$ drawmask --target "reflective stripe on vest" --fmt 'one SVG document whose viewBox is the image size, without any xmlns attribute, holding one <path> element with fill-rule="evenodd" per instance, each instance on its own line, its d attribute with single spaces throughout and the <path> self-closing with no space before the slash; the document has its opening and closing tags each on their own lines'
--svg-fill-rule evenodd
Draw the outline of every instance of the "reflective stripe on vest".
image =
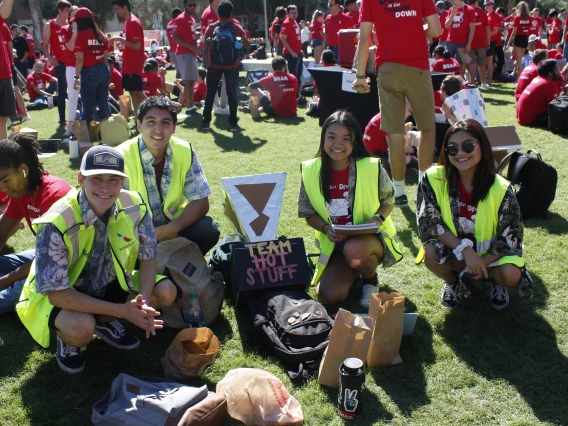
<svg viewBox="0 0 568 426">
<path fill-rule="evenodd" d="M 165 216 L 171 220 L 176 217 L 180 216 L 184 209 L 188 203 L 184 193 L 184 187 L 186 176 L 192 164 L 192 148 L 190 144 L 178 138 L 172 137 L 169 142 L 172 148 L 172 177 L 169 188 L 162 206 Z M 129 176 L 128 181 L 130 190 L 140 192 L 144 201 L 148 203 L 148 197 L 140 155 L 139 146 L 139 136 L 131 139 L 119 145 L 117 149 L 122 152 L 125 160 L 125 173 Z M 148 205 L 151 216 L 153 214 L 152 209 Z"/>
<path fill-rule="evenodd" d="M 112 252 L 117 278 L 123 290 L 128 291 L 136 290 L 130 276 L 135 266 L 138 254 L 139 243 L 138 224 L 146 211 L 146 207 L 140 195 L 135 192 L 122 190 L 117 200 L 118 214 L 110 218 L 107 227 L 108 239 Z M 33 221 L 33 225 L 36 231 L 39 225 L 49 223 L 55 226 L 62 235 L 70 259 L 68 273 L 71 288 L 75 285 L 87 262 L 93 245 L 95 231 L 93 226 L 85 227 L 79 201 L 79 191 L 72 190 L 67 195 L 54 204 L 50 210 L 42 217 Z M 35 277 L 35 259 L 22 291 L 19 302 L 16 307 L 18 315 L 34 339 L 44 347 L 49 347 L 50 333 L 48 325 L 49 316 L 53 308 L 48 297 L 37 292 Z"/>
<path fill-rule="evenodd" d="M 506 180 L 497 174 L 494 182 L 491 187 L 487 196 L 478 202 L 474 225 L 474 234 L 476 241 L 476 251 L 479 256 L 484 255 L 490 247 L 496 235 L 498 224 L 498 212 L 507 190 L 511 184 Z M 430 167 L 426 172 L 430 184 L 435 194 L 439 206 L 442 220 L 456 238 L 457 236 L 456 226 L 453 220 L 450 202 L 448 183 L 445 176 L 445 169 L 441 166 Z M 524 259 L 520 256 L 504 256 L 488 266 L 495 266 L 509 263 L 520 267 L 524 266 Z M 421 250 L 418 256 L 417 261 L 423 257 L 423 250 Z"/>
<path fill-rule="evenodd" d="M 356 161 L 356 177 L 355 194 L 353 202 L 353 224 L 361 224 L 371 219 L 376 213 L 380 206 L 380 202 L 378 198 L 379 162 L 377 158 L 367 157 Z M 326 222 L 330 223 L 331 219 L 327 209 L 321 186 L 320 172 L 321 166 L 321 158 L 316 158 L 302 163 L 302 180 L 307 194 L 314 209 Z M 316 269 L 312 281 L 312 285 L 316 285 L 319 281 L 333 251 L 335 244 L 329 240 L 325 234 L 316 229 L 315 234 L 315 245 L 321 251 L 316 265 Z M 380 231 L 385 243 L 397 262 L 403 258 L 397 239 L 395 228 L 390 215 L 381 226 Z"/>
</svg>

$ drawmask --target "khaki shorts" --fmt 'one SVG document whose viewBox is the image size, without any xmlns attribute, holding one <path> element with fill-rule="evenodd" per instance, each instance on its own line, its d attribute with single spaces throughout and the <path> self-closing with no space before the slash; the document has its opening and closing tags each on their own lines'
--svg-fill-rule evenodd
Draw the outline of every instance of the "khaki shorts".
<svg viewBox="0 0 568 426">
<path fill-rule="evenodd" d="M 474 65 L 474 64 L 479 66 L 486 65 L 486 52 L 487 52 L 486 48 L 475 48 L 477 49 L 472 48 L 469 53 L 469 54 L 471 58 L 470 65 Z"/>
<path fill-rule="evenodd" d="M 377 80 L 379 91 L 379 98 L 381 117 L 381 130 L 393 134 L 405 134 L 405 121 L 406 97 L 409 100 L 417 126 L 418 130 L 426 130 L 433 126 L 435 122 L 434 96 L 430 71 L 401 64 L 388 62 L 381 65 L 377 71 Z"/>
</svg>

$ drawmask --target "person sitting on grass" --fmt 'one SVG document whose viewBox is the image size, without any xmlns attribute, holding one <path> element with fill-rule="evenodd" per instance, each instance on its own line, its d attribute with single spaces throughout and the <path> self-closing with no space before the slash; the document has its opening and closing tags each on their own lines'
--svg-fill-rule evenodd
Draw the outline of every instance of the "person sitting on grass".
<svg viewBox="0 0 568 426">
<path fill-rule="evenodd" d="M 360 305 L 368 308 L 372 294 L 378 292 L 377 266 L 389 267 L 401 260 L 402 256 L 397 240 L 395 228 L 390 215 L 394 207 L 394 186 L 378 158 L 371 158 L 364 145 L 361 130 L 354 114 L 340 109 L 328 117 L 322 128 L 319 150 L 316 158 L 303 162 L 301 168 L 301 183 L 298 201 L 298 216 L 305 219 L 308 225 L 315 229 L 316 245 L 320 251 L 312 284 L 317 285 L 316 293 L 320 302 L 325 305 L 333 305 L 345 300 L 358 276 L 362 276 L 363 288 Z M 334 225 L 359 225 L 366 223 L 375 223 L 381 232 L 375 234 L 346 237 L 334 232 Z"/>
<path fill-rule="evenodd" d="M 461 67 L 458 61 L 451 56 L 451 52 L 441 45 L 438 45 L 434 50 L 434 56 L 435 60 L 436 60 L 432 66 L 432 70 L 436 72 L 450 73 L 451 71 L 454 75 L 461 76 Z"/>
<path fill-rule="evenodd" d="M 148 206 L 155 228 L 155 233 L 158 243 L 181 236 L 195 242 L 204 255 L 219 241 L 220 231 L 217 223 L 208 216 L 210 188 L 200 163 L 191 145 L 186 141 L 173 137 L 176 127 L 179 105 L 167 97 L 149 97 L 142 102 L 138 110 L 137 125 L 140 135 L 121 144 L 117 148 L 124 155 L 126 172 L 129 176 L 124 188 L 139 192 Z"/>
<path fill-rule="evenodd" d="M 90 149 L 83 157 L 78 175 L 79 189 L 75 189 L 52 206 L 48 212 L 32 224 L 37 234 L 36 247 L 37 256 L 16 309 L 21 320 L 35 340 L 44 347 L 49 347 L 51 329 L 57 333 L 57 363 L 65 373 L 74 374 L 82 371 L 86 363 L 80 349 L 91 342 L 93 334 L 118 349 L 133 350 L 140 345 L 139 339 L 127 332 L 116 318 L 124 318 L 145 331 L 147 339 L 163 326 L 163 321 L 154 318 L 160 315 L 157 309 L 171 306 L 176 296 L 175 286 L 166 277 L 156 276 L 156 262 L 157 244 L 151 217 L 139 193 L 122 190 L 126 177 L 122 153 L 103 144 Z"/>
<path fill-rule="evenodd" d="M 40 110 L 48 108 L 52 108 L 56 101 L 53 97 L 57 89 L 57 78 L 45 72 L 45 64 L 41 61 L 34 62 L 33 72 L 28 75 L 26 79 L 26 89 L 29 95 L 30 102 L 27 106 L 27 111 Z"/>
<path fill-rule="evenodd" d="M 417 262 L 424 260 L 427 268 L 444 281 L 441 294 L 442 307 L 449 310 L 456 308 L 461 303 L 460 284 L 481 297 L 483 293 L 483 280 L 491 280 L 492 286 L 489 302 L 494 309 L 504 309 L 509 303 L 508 287 L 517 287 L 522 294 L 528 294 L 532 291 L 533 283 L 526 269 L 522 255 L 523 225 L 520 208 L 511 184 L 496 173 L 491 145 L 483 127 L 475 120 L 469 119 L 455 123 L 445 135 L 443 149 L 437 166 L 428 169 L 419 184 L 417 198 L 417 219 L 419 236 L 424 244 L 417 258 Z"/>
<path fill-rule="evenodd" d="M 532 59 L 532 63 L 525 67 L 522 72 L 518 79 L 514 95 L 516 100 L 517 101 L 525 89 L 538 75 L 538 64 L 547 58 L 547 50 L 543 49 L 539 49 L 534 52 Z"/>
<path fill-rule="evenodd" d="M 154 96 L 167 93 L 164 80 L 167 71 L 159 65 L 155 58 L 150 58 L 145 61 L 142 76 L 143 88 L 143 92 L 146 97 Z"/>
<path fill-rule="evenodd" d="M 198 67 L 198 79 L 193 88 L 194 92 L 194 99 L 195 105 L 200 107 L 204 105 L 206 93 L 207 86 L 205 81 L 206 79 L 207 73 L 206 69 L 202 67 Z"/>
<path fill-rule="evenodd" d="M 250 83 L 248 87 L 250 94 L 248 107 L 254 120 L 260 119 L 261 111 L 270 117 L 287 117 L 296 116 L 297 112 L 297 101 L 298 81 L 294 75 L 286 72 L 286 60 L 280 56 L 276 56 L 272 61 L 273 73 L 267 76 L 262 78 L 257 82 Z M 261 88 L 267 89 L 265 92 Z"/>
<path fill-rule="evenodd" d="M 9 139 L 0 141 L 0 191 L 7 193 L 10 197 L 8 204 L 0 218 L 0 250 L 4 248 L 8 240 L 20 227 L 23 218 L 33 232 L 32 221 L 47 212 L 50 207 L 58 200 L 63 197 L 71 190 L 71 186 L 65 181 L 46 172 L 39 160 L 40 148 L 34 137 L 29 134 L 16 133 L 11 135 Z M 0 256 L 0 313 L 13 312 L 35 256 L 35 249 L 18 253 Z"/>
</svg>

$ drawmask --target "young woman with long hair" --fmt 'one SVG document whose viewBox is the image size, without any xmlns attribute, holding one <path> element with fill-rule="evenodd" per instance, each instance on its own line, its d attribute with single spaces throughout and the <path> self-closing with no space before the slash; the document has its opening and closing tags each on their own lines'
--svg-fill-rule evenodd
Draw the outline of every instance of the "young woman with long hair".
<svg viewBox="0 0 568 426">
<path fill-rule="evenodd" d="M 516 7 L 517 12 L 513 22 L 513 29 L 511 35 L 508 39 L 506 49 L 508 49 L 513 42 L 513 54 L 515 58 L 517 70 L 517 79 L 523 70 L 522 59 L 524 53 L 528 46 L 528 38 L 531 27 L 531 23 L 532 19 L 530 15 L 528 4 L 522 0 Z"/>
<path fill-rule="evenodd" d="M 310 31 L 311 35 L 311 44 L 316 65 L 321 62 L 321 56 L 324 49 L 323 43 L 324 39 L 324 32 L 323 27 L 324 13 L 319 10 L 315 10 L 312 16 L 312 21 L 308 27 Z"/>
</svg>

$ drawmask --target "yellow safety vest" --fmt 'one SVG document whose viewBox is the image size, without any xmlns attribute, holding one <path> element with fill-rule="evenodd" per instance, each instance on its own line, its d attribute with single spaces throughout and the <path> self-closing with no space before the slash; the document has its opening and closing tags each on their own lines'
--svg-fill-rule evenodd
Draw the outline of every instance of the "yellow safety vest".
<svg viewBox="0 0 568 426">
<path fill-rule="evenodd" d="M 489 249 L 495 237 L 498 224 L 498 212 L 506 192 L 510 185 L 508 181 L 497 174 L 494 182 L 489 191 L 486 197 L 478 202 L 474 226 L 474 234 L 476 241 L 476 251 L 479 256 L 483 256 Z M 454 236 L 458 237 L 451 210 L 449 191 L 444 166 L 434 166 L 426 171 L 429 182 L 436 196 L 443 222 L 447 226 Z M 520 267 L 524 267 L 524 259 L 520 256 L 503 256 L 490 266 L 495 266 L 509 263 Z M 424 248 L 422 247 L 415 262 L 419 263 L 423 260 L 424 254 Z"/>
<path fill-rule="evenodd" d="M 378 197 L 379 159 L 368 157 L 356 161 L 357 173 L 356 177 L 355 194 L 353 202 L 353 224 L 361 224 L 371 219 L 376 213 L 380 206 L 380 202 Z M 301 173 L 304 187 L 314 209 L 326 222 L 330 223 L 331 219 L 325 203 L 325 199 L 322 191 L 320 178 L 321 158 L 316 158 L 302 163 Z M 335 244 L 321 231 L 315 230 L 315 243 L 320 252 L 312 282 L 315 286 L 319 281 L 334 249 Z M 396 261 L 400 261 L 403 257 L 397 240 L 396 231 L 390 215 L 381 226 L 380 231 L 388 248 L 394 256 Z"/>
<path fill-rule="evenodd" d="M 172 148 L 172 176 L 168 192 L 163 203 L 163 212 L 170 220 L 181 215 L 188 202 L 184 193 L 184 185 L 186 177 L 192 163 L 192 149 L 191 144 L 180 139 L 172 137 L 169 142 Z M 129 190 L 138 191 L 142 196 L 144 201 L 148 203 L 148 197 L 140 155 L 138 141 L 140 136 L 131 139 L 119 145 L 117 149 L 122 152 L 125 160 L 125 172 L 129 177 Z M 150 214 L 153 215 L 151 208 L 149 208 Z"/>
<path fill-rule="evenodd" d="M 137 258 L 139 245 L 138 236 L 138 224 L 146 212 L 146 206 L 138 193 L 130 191 L 121 191 L 117 200 L 118 214 L 110 218 L 107 227 L 114 265 L 119 283 L 125 291 L 138 292 L 137 280 L 132 279 Z M 40 224 L 53 224 L 61 233 L 69 255 L 69 267 L 68 274 L 71 287 L 75 284 L 86 264 L 94 242 L 95 229 L 93 225 L 85 227 L 79 200 L 79 190 L 73 189 L 66 196 L 55 203 L 45 215 L 33 221 L 33 227 L 36 232 Z M 48 324 L 49 317 L 53 307 L 49 302 L 49 298 L 37 292 L 35 277 L 35 259 L 22 291 L 19 302 L 16 307 L 18 315 L 34 339 L 45 348 L 49 347 L 50 331 Z"/>
</svg>

